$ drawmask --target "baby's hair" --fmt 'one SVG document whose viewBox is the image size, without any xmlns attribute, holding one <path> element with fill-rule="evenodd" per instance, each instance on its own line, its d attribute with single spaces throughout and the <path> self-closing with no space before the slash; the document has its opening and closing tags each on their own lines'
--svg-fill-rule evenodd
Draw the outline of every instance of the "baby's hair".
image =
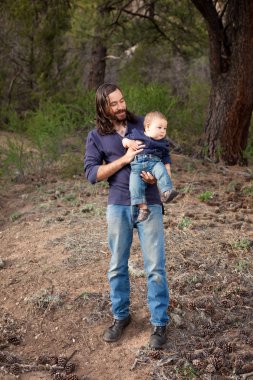
<svg viewBox="0 0 253 380">
<path fill-rule="evenodd" d="M 148 113 L 147 113 L 144 119 L 144 128 L 146 128 L 151 122 L 154 118 L 162 119 L 167 121 L 167 117 L 166 119 L 165 115 L 158 111 L 152 111 Z"/>
</svg>

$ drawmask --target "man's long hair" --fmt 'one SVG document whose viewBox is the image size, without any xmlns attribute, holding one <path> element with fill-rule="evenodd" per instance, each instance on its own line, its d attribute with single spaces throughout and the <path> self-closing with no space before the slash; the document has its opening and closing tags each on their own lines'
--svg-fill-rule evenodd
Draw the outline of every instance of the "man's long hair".
<svg viewBox="0 0 253 380">
<path fill-rule="evenodd" d="M 104 135 L 116 133 L 115 129 L 110 117 L 107 112 L 109 108 L 108 96 L 113 92 L 119 90 L 122 92 L 118 86 L 114 84 L 108 83 L 104 83 L 97 88 L 96 95 L 96 126 L 100 135 Z M 137 122 L 137 117 L 132 113 L 126 110 L 126 120 L 135 123 Z"/>
</svg>

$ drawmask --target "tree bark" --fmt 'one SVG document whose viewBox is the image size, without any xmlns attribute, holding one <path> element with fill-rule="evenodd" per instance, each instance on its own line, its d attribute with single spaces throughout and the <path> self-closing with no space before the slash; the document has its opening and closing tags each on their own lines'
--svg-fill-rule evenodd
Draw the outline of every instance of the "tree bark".
<svg viewBox="0 0 253 380">
<path fill-rule="evenodd" d="M 88 89 L 96 89 L 98 86 L 104 82 L 106 66 L 106 58 L 107 49 L 104 45 L 103 43 L 103 39 L 98 36 L 94 38 L 92 47 L 91 58 L 90 69 L 88 77 L 88 86 L 87 84 Z"/>
<path fill-rule="evenodd" d="M 106 65 L 106 56 L 107 52 L 106 41 L 108 32 L 105 26 L 105 21 L 110 11 L 110 6 L 106 3 L 102 3 L 97 6 L 97 19 L 96 23 L 95 34 L 93 38 L 91 56 L 91 62 L 90 69 L 88 77 L 88 86 L 87 84 L 88 89 L 95 89 L 104 82 L 105 77 Z"/>
<path fill-rule="evenodd" d="M 226 164 L 230 165 L 241 164 L 247 164 L 243 157 L 243 150 L 246 148 L 253 106 L 253 50 L 252 46 L 253 38 L 253 2 L 246 0 L 230 0 L 226 3 L 225 7 L 218 12 L 215 8 L 212 0 L 192 0 L 207 22 L 210 47 L 210 66 L 212 86 L 210 96 L 205 127 L 205 137 L 207 144 L 207 155 L 213 160 L 218 161 L 220 158 Z"/>
</svg>

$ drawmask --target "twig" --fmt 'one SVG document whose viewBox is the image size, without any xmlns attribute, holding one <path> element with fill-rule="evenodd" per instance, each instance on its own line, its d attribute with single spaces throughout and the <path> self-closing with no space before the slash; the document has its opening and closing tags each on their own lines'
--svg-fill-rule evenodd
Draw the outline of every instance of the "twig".
<svg viewBox="0 0 253 380">
<path fill-rule="evenodd" d="M 137 358 L 133 361 L 135 362 L 133 364 L 130 368 L 130 371 L 134 370 L 136 368 L 137 364 L 148 364 L 148 363 Z"/>
<path fill-rule="evenodd" d="M 65 368 L 61 366 L 57 366 L 53 365 L 53 366 L 48 365 L 44 365 L 26 364 L 18 364 L 22 371 L 23 370 L 24 372 L 35 371 L 49 371 L 53 368 L 57 371 L 61 371 Z"/>
<path fill-rule="evenodd" d="M 249 379 L 247 378 L 253 375 L 253 372 L 248 372 L 250 373 L 246 373 L 242 375 L 241 374 L 241 378 L 242 380 L 245 379 Z"/>
<path fill-rule="evenodd" d="M 19 366 L 20 370 L 24 372 L 35 371 L 50 371 L 52 368 L 58 371 L 62 371 L 64 368 L 65 367 L 54 365 L 53 366 L 46 364 L 48 365 L 32 364 L 22 364 L 18 362 L 10 363 L 8 363 L 0 361 L 0 366 L 2 367 L 9 368 L 14 365 L 16 364 Z"/>
<path fill-rule="evenodd" d="M 178 355 L 176 354 L 174 354 L 169 357 L 165 359 L 167 360 L 162 359 L 161 358 L 157 364 L 160 368 L 160 366 L 165 366 L 171 363 L 171 361 L 176 360 L 174 359 L 178 359 Z"/>
<path fill-rule="evenodd" d="M 72 354 L 69 356 L 68 357 L 67 363 L 68 362 L 69 362 L 74 355 L 78 352 L 78 350 L 74 350 Z"/>
</svg>

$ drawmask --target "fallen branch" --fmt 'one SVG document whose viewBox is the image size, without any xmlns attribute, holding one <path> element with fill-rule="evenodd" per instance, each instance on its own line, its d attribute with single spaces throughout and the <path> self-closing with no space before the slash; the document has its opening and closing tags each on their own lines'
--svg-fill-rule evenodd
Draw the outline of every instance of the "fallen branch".
<svg viewBox="0 0 253 380">
<path fill-rule="evenodd" d="M 133 364 L 130 368 L 130 371 L 134 370 L 138 364 L 148 364 L 148 362 L 146 361 L 141 360 L 137 358 L 133 361 L 135 362 Z"/>
<path fill-rule="evenodd" d="M 159 360 L 157 364 L 160 368 L 160 366 L 165 366 L 169 364 L 173 361 L 177 359 L 178 359 L 178 355 L 176 354 L 172 354 L 170 357 L 166 358 L 166 361 L 164 358 Z"/>
<path fill-rule="evenodd" d="M 248 372 L 250 373 L 246 373 L 242 375 L 241 374 L 241 379 L 244 380 L 244 379 L 248 379 L 248 377 L 253 376 L 253 372 Z"/>
</svg>

